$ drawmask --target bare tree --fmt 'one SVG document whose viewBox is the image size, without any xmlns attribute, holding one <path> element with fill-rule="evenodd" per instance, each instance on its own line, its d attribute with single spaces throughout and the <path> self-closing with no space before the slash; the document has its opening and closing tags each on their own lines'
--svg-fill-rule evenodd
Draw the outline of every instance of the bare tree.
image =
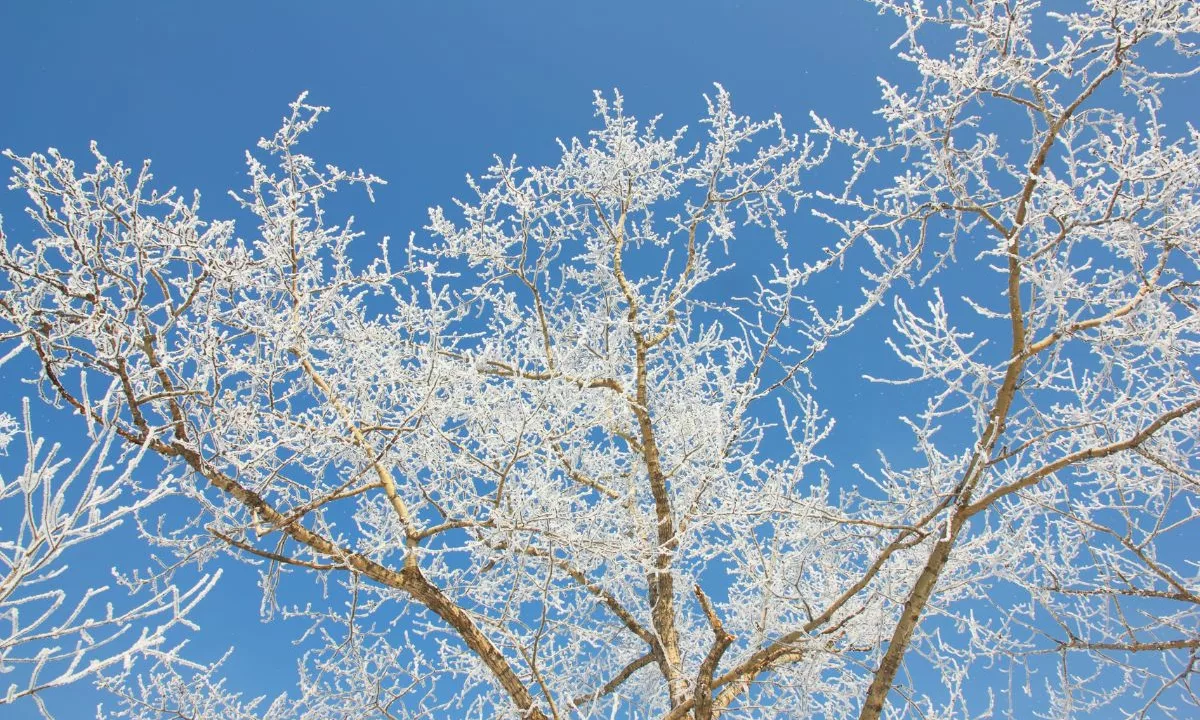
<svg viewBox="0 0 1200 720">
<path fill-rule="evenodd" d="M 16 477 L 0 475 L 0 619 L 5 626 L 0 635 L 0 671 L 8 675 L 0 707 L 28 698 L 46 718 L 52 717 L 42 697 L 45 691 L 90 678 L 159 650 L 167 641 L 168 632 L 178 624 L 193 627 L 186 615 L 212 588 L 219 577 L 219 570 L 185 590 L 169 583 L 115 578 L 133 591 L 122 607 L 106 601 L 113 593 L 109 586 L 92 587 L 75 596 L 68 591 L 70 549 L 82 543 L 94 543 L 171 492 L 166 484 L 143 491 L 133 478 L 145 448 L 132 447 L 115 478 L 109 461 L 115 437 L 106 429 L 100 430 L 77 463 L 59 457 L 59 445 L 46 450 L 43 439 L 33 436 L 26 402 L 23 426 L 9 414 L 0 414 L 0 452 L 19 434 L 24 442 L 26 462 Z"/>
<path fill-rule="evenodd" d="M 202 220 L 198 200 L 153 190 L 147 165 L 135 172 L 97 152 L 95 169 L 81 173 L 62 154 L 9 155 L 41 235 L 25 244 L 0 243 L 0 316 L 37 359 L 43 392 L 124 441 L 157 454 L 204 512 L 163 539 L 182 557 L 212 557 L 215 549 L 264 562 L 264 611 L 310 621 L 297 694 L 271 704 L 268 717 L 826 717 L 1048 715 L 1186 716 L 1193 711 L 1200 594 L 1195 551 L 1200 428 L 1200 134 L 1161 121 L 1168 82 L 1195 74 L 1200 10 L 1184 0 L 1098 0 L 1057 13 L 1022 0 L 957 0 L 937 6 L 874 0 L 907 26 L 897 45 L 921 79 L 910 88 L 883 82 L 884 134 L 872 138 L 814 116 L 808 135 L 789 135 L 779 117 L 757 122 L 736 114 L 724 89 L 710 98 L 698 132 L 665 133 L 626 114 L 621 97 L 596 96 L 598 130 L 562 145 L 557 165 L 527 168 L 499 158 L 451 212 L 432 210 L 426 237 L 366 259 L 349 221 L 335 225 L 325 213 L 327 195 L 349 184 L 371 190 L 381 179 L 317 163 L 298 148 L 324 109 L 297 101 L 278 132 L 249 157 L 249 187 L 235 196 L 256 227 Z M 913 435 L 912 453 L 868 453 L 852 468 L 833 467 L 822 455 L 834 422 L 818 404 L 816 358 L 845 349 L 864 315 L 892 311 L 896 382 L 922 398 L 899 413 Z M 190 685 L 167 657 L 117 711 L 131 717 L 253 712 L 206 670 Z M 818 164 L 850 162 L 841 187 L 808 187 Z M 307 603 L 282 602 L 275 589 L 309 577 L 322 589 Z M 110 403 L 92 406 L 84 373 L 116 383 Z M 797 208 L 828 222 L 818 230 L 792 219 Z M 846 304 L 848 280 L 862 290 Z"/>
</svg>

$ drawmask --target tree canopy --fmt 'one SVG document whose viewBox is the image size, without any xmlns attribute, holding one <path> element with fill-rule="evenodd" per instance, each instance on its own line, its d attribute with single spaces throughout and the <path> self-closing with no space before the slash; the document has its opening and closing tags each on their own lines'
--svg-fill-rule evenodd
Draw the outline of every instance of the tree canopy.
<svg viewBox="0 0 1200 720">
<path fill-rule="evenodd" d="M 907 25 L 896 46 L 918 81 L 882 85 L 881 134 L 863 134 L 813 114 L 804 134 L 736 113 L 729 92 L 717 86 L 696 126 L 672 131 L 630 116 L 619 93 L 595 95 L 597 128 L 543 167 L 500 158 L 405 243 L 365 238 L 335 210 L 335 191 L 371 191 L 382 179 L 319 162 L 301 149 L 325 109 L 299 97 L 277 131 L 250 153 L 238 219 L 207 219 L 198 198 L 157 188 L 146 165 L 131 168 L 94 150 L 94 168 L 81 169 L 63 154 L 7 154 L 38 235 L 0 240 L 0 350 L 30 354 L 42 398 L 77 416 L 78 432 L 134 467 L 120 477 L 135 504 L 116 506 L 93 481 L 69 536 L 97 540 L 116 517 L 137 515 L 142 538 L 171 560 L 134 584 L 151 595 L 110 625 L 151 628 L 97 665 L 87 626 L 55 620 L 76 649 L 37 654 L 46 637 L 0 636 L 0 670 L 27 656 L 67 664 L 62 683 L 95 673 L 120 699 L 114 717 L 644 717 L 663 718 L 1091 716 L 1185 717 L 1195 705 L 1200 587 L 1195 553 L 1200 430 L 1200 133 L 1160 122 L 1164 85 L 1196 73 L 1200 9 L 1185 0 L 1098 0 L 1056 13 L 1032 2 L 968 0 L 935 6 L 873 0 Z M 308 619 L 297 688 L 269 703 L 241 698 L 213 667 L 194 663 L 161 636 L 213 587 L 214 575 L 180 586 L 180 568 L 218 568 L 236 558 L 263 563 L 263 612 Z M 842 428 L 818 402 L 819 360 L 838 356 L 869 314 L 889 314 L 891 335 L 858 342 L 892 354 L 910 405 L 878 407 L 908 426 L 912 449 L 879 449 L 850 467 L 829 463 L 823 445 Z M 25 593 L 18 557 L 44 542 L 8 543 L 9 524 L 0 538 L 0 613 L 38 602 L 58 613 L 62 598 Z M 28 470 L 0 490 L 0 503 L 54 495 L 30 434 Z M 30 510 L 17 538 L 58 533 Z M 37 694 L 39 669 L 0 702 Z M 133 482 L 145 455 L 160 459 L 155 479 Z M 816 167 L 845 169 L 838 185 L 814 183 Z"/>
</svg>

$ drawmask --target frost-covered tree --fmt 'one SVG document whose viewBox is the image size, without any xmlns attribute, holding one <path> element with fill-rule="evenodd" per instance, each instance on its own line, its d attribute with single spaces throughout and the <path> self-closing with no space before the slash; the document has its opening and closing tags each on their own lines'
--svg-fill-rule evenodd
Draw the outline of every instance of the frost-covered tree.
<svg viewBox="0 0 1200 720">
<path fill-rule="evenodd" d="M 815 117 L 806 135 L 738 115 L 719 87 L 696 129 L 666 133 L 627 114 L 620 96 L 596 96 L 597 131 L 562 145 L 557 164 L 532 168 L 499 159 L 450 210 L 434 209 L 425 233 L 369 254 L 350 225 L 327 215 L 331 192 L 383 181 L 316 162 L 298 148 L 324 109 L 297 100 L 279 131 L 249 156 L 249 187 L 235 195 L 251 225 L 202 219 L 198 200 L 154 189 L 149 175 L 103 157 L 87 172 L 60 154 L 9 155 L 40 234 L 0 244 L 4 333 L 35 357 L 43 396 L 165 462 L 162 478 L 195 501 L 157 540 L 182 558 L 218 564 L 231 555 L 263 562 L 264 612 L 308 620 L 297 691 L 260 709 L 206 668 L 194 677 L 167 653 L 141 680 L 116 676 L 121 716 L 660 718 L 1094 716 L 1187 716 L 1195 711 L 1200 583 L 1196 561 L 1200 415 L 1200 132 L 1160 121 L 1171 82 L 1196 73 L 1200 7 L 1185 0 L 1095 0 L 1055 12 L 1031 1 L 954 0 L 937 5 L 874 0 L 907 25 L 898 45 L 916 83 L 883 83 L 882 133 L 868 136 Z M 877 342 L 894 352 L 896 397 L 918 402 L 892 410 L 911 431 L 912 450 L 871 448 L 849 468 L 823 457 L 835 420 L 817 404 L 821 362 Z M 891 312 L 892 336 L 851 340 L 865 317 Z M 117 388 L 102 405 L 90 401 L 100 377 Z M 838 162 L 849 165 L 844 184 L 821 186 Z"/>
<path fill-rule="evenodd" d="M 178 625 L 191 626 L 186 615 L 215 585 L 219 571 L 183 590 L 154 576 L 117 576 L 112 581 L 126 586 L 121 590 L 99 585 L 74 595 L 65 588 L 70 584 L 72 547 L 95 542 L 172 492 L 166 484 L 144 490 L 134 478 L 145 448 L 128 446 L 116 467 L 112 463 L 115 436 L 107 429 L 96 430 L 82 457 L 72 465 L 70 458 L 60 458 L 60 446 L 45 448 L 45 439 L 33 436 L 26 402 L 23 425 L 6 413 L 0 413 L 0 454 L 6 454 L 14 439 L 24 446 L 24 463 L 0 469 L 0 673 L 5 677 L 0 689 L 0 707 L 21 702 L 33 703 L 45 718 L 53 717 L 42 697 L 47 690 L 95 677 L 165 648 L 170 630 Z M 127 595 L 115 604 L 112 598 Z"/>
</svg>

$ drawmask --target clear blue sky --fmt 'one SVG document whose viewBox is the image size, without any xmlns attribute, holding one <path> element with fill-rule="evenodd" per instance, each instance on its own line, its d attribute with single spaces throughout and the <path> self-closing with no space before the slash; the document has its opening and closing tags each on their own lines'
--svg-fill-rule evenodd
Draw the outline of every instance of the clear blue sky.
<svg viewBox="0 0 1200 720">
<path fill-rule="evenodd" d="M 244 150 L 275 129 L 290 100 L 309 89 L 311 102 L 334 108 L 305 147 L 321 160 L 364 169 L 388 179 L 374 207 L 358 214 L 359 227 L 370 234 L 403 237 L 425 224 L 425 209 L 464 192 L 464 173 L 484 170 L 492 154 L 518 154 L 527 163 L 554 161 L 554 138 L 582 135 L 592 126 L 591 91 L 621 88 L 634 115 L 664 114 L 667 128 L 694 122 L 704 108 L 702 96 L 718 81 L 731 91 L 738 111 L 758 116 L 780 111 L 793 130 L 805 130 L 810 108 L 840 123 L 875 128 L 876 76 L 906 77 L 887 47 L 899 31 L 895 19 L 878 17 L 866 2 L 724 1 L 694 2 L 315 2 L 311 1 L 71 2 L 9 0 L 0 4 L 0 145 L 23 154 L 53 146 L 82 161 L 93 138 L 107 156 L 133 163 L 151 157 L 159 184 L 201 190 L 211 217 L 233 214 L 224 192 L 244 186 Z M 214 657 L 230 645 L 239 645 L 229 668 L 249 694 L 274 694 L 291 687 L 294 664 L 288 643 L 297 628 L 260 625 L 255 572 L 234 567 L 198 616 L 205 630 L 193 643 L 195 655 Z M 894 410 L 847 397 L 841 409 L 872 446 L 898 438 Z M 66 717 L 88 717 L 98 698 L 86 686 L 50 696 Z M 0 192 L 0 211 L 15 242 L 30 228 L 20 218 L 24 196 Z M 869 359 L 829 367 L 824 382 L 834 384 L 873 369 Z M 28 388 L 1 385 L 0 410 L 12 410 Z"/>
</svg>

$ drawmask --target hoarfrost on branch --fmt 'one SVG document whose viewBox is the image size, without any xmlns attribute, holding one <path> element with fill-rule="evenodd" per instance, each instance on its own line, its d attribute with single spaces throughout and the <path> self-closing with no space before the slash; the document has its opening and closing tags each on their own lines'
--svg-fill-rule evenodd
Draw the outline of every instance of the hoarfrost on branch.
<svg viewBox="0 0 1200 720">
<path fill-rule="evenodd" d="M 155 189 L 147 166 L 129 168 L 94 151 L 95 168 L 81 171 L 63 154 L 8 154 L 40 234 L 1 245 L 3 336 L 35 357 L 42 396 L 86 417 L 86 430 L 163 459 L 162 475 L 203 511 L 159 540 L 182 559 L 236 557 L 263 563 L 263 612 L 308 621 L 297 689 L 266 707 L 266 717 L 656 717 L 663 718 L 1088 716 L 1092 713 L 1183 718 L 1194 708 L 1200 590 L 1194 548 L 1200 431 L 1200 133 L 1160 121 L 1173 82 L 1195 73 L 1200 8 L 1182 0 L 1098 0 L 1063 11 L 1022 1 L 873 2 L 906 25 L 895 46 L 920 79 L 910 86 L 881 80 L 883 132 L 871 137 L 815 116 L 806 135 L 737 114 L 719 86 L 696 127 L 672 132 L 630 116 L 620 95 L 596 94 L 597 130 L 561 145 L 561 160 L 538 168 L 499 158 L 450 209 L 433 208 L 425 232 L 368 260 L 351 222 L 326 214 L 332 192 L 383 181 L 302 155 L 300 142 L 324 110 L 299 98 L 277 133 L 248 155 L 249 185 L 235 196 L 252 225 L 202 219 L 198 198 Z M 901 410 L 912 451 L 868 452 L 849 468 L 825 459 L 834 419 L 818 402 L 822 361 L 877 342 L 854 334 L 868 313 L 891 313 L 892 372 L 878 381 L 910 385 L 923 400 Z M 243 700 L 217 672 L 157 651 L 150 671 L 108 674 L 118 717 L 257 716 L 261 700 Z M 313 581 L 312 603 L 289 598 Z M 841 163 L 845 182 L 825 182 Z"/>
</svg>

